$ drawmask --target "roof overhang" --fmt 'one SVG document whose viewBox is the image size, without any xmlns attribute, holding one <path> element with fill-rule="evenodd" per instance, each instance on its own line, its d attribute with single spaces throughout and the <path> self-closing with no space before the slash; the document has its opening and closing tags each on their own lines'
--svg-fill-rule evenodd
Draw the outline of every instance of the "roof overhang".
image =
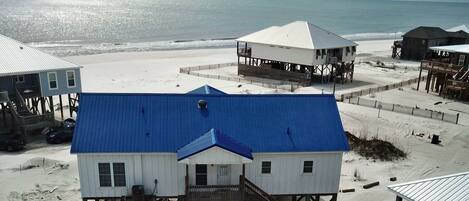
<svg viewBox="0 0 469 201">
<path fill-rule="evenodd" d="M 84 68 L 82 66 L 78 66 L 76 67 L 72 67 L 64 68 L 43 70 L 29 71 L 22 71 L 14 72 L 4 73 L 0 73 L 0 77 L 13 76 L 20 75 L 33 74 L 37 74 L 43 72 L 48 72 L 60 70 L 71 70 Z"/>
<path fill-rule="evenodd" d="M 231 151 L 218 146 L 212 146 L 212 147 L 182 158 L 178 158 L 178 163 L 189 164 L 240 164 L 251 163 L 253 159 L 252 157 L 250 158 Z"/>
<path fill-rule="evenodd" d="M 441 51 L 445 52 L 458 53 L 469 54 L 469 44 L 466 44 L 462 45 L 458 45 L 440 46 L 431 47 L 429 48 L 435 51 Z"/>
</svg>

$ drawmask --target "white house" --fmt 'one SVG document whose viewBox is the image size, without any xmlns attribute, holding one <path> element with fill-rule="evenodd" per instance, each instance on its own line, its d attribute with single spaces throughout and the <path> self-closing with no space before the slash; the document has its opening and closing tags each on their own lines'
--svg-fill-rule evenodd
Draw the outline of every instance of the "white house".
<svg viewBox="0 0 469 201">
<path fill-rule="evenodd" d="M 303 21 L 297 21 L 281 26 L 272 26 L 262 30 L 244 36 L 237 39 L 238 67 L 238 73 L 242 75 L 266 77 L 276 79 L 283 79 L 304 82 L 310 81 L 314 73 L 321 73 L 321 78 L 327 74 L 331 77 L 337 76 L 343 79 L 349 77 L 353 80 L 353 65 L 356 55 L 356 43 L 310 23 Z"/>
<path fill-rule="evenodd" d="M 187 94 L 123 94 L 85 93 L 81 94 L 79 112 L 71 153 L 77 155 L 81 190 L 83 200 L 131 197 L 133 188 L 143 188 L 146 197 L 159 198 L 176 198 L 188 200 L 261 200 L 269 201 L 305 197 L 318 198 L 328 196 L 333 200 L 337 199 L 343 152 L 349 150 L 334 96 L 330 95 L 229 95 L 205 85 Z"/>
</svg>

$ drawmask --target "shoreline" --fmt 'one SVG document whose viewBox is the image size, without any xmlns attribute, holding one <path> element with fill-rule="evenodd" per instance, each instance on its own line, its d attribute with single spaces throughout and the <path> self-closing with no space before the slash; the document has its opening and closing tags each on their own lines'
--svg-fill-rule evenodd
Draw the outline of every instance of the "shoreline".
<svg viewBox="0 0 469 201">
<path fill-rule="evenodd" d="M 77 40 L 55 41 L 33 42 L 25 43 L 32 47 L 37 48 L 50 54 L 61 57 L 76 56 L 82 56 L 98 54 L 125 52 L 137 52 L 160 51 L 183 50 L 208 49 L 217 49 L 232 48 L 236 47 L 235 37 L 221 37 L 217 38 L 187 39 L 164 40 L 160 41 L 128 42 L 97 42 L 93 43 Z M 395 33 L 362 33 L 343 35 L 342 36 L 348 39 L 356 42 L 369 41 L 392 40 L 397 40 L 401 39 L 402 32 L 397 32 Z"/>
</svg>

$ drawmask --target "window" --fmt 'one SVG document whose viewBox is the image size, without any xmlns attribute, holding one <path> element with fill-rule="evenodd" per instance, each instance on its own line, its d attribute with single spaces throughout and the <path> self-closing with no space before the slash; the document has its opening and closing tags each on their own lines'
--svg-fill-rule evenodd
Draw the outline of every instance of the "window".
<svg viewBox="0 0 469 201">
<path fill-rule="evenodd" d="M 350 47 L 346 47 L 346 55 L 347 57 L 350 52 Z"/>
<path fill-rule="evenodd" d="M 49 89 L 56 89 L 58 88 L 57 83 L 57 73 L 55 72 L 50 72 L 48 73 Z"/>
<path fill-rule="evenodd" d="M 111 171 L 110 164 L 108 163 L 100 163 L 98 164 L 99 178 L 100 186 L 103 187 L 111 187 Z"/>
<path fill-rule="evenodd" d="M 352 56 L 355 52 L 356 54 L 356 46 L 352 46 Z"/>
<path fill-rule="evenodd" d="M 66 72 L 67 80 L 67 86 L 70 88 L 72 88 L 76 86 L 75 79 L 75 71 L 71 70 L 72 71 L 68 71 Z"/>
<path fill-rule="evenodd" d="M 262 161 L 261 166 L 261 173 L 264 174 L 271 174 L 271 161 Z"/>
<path fill-rule="evenodd" d="M 324 55 L 325 57 L 326 53 L 326 50 L 324 49 L 322 49 L 321 57 L 322 59 Z"/>
<path fill-rule="evenodd" d="M 126 186 L 125 169 L 125 164 L 123 163 L 112 163 L 112 172 L 111 169 L 111 163 L 98 163 L 99 180 L 100 186 L 101 187 L 112 187 L 112 183 L 114 183 L 114 187 L 119 187 Z"/>
<path fill-rule="evenodd" d="M 16 75 L 15 82 L 18 83 L 24 83 L 25 81 L 24 75 L 18 75 L 17 77 Z"/>
<path fill-rule="evenodd" d="M 313 171 L 313 161 L 304 161 L 303 164 L 303 173 L 312 173 Z"/>
<path fill-rule="evenodd" d="M 201 165 L 197 164 L 196 167 L 196 185 L 207 185 L 207 165 Z"/>
<path fill-rule="evenodd" d="M 123 163 L 113 163 L 113 170 L 114 182 L 114 186 L 118 187 L 125 186 L 126 186 L 125 171 L 125 164 Z"/>
<path fill-rule="evenodd" d="M 320 50 L 316 50 L 316 59 L 318 59 L 321 54 L 321 51 Z"/>
<path fill-rule="evenodd" d="M 465 55 L 461 55 L 459 56 L 458 65 L 460 66 L 464 66 L 465 60 Z"/>
</svg>

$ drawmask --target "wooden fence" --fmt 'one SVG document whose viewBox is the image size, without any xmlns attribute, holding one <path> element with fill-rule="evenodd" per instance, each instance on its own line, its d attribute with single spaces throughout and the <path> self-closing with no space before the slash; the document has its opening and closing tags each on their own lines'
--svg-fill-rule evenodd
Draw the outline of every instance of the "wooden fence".
<svg viewBox="0 0 469 201">
<path fill-rule="evenodd" d="M 233 77 L 221 75 L 216 75 L 201 73 L 195 71 L 214 69 L 232 66 L 237 66 L 237 63 L 221 63 L 223 64 L 201 65 L 203 66 L 184 67 L 180 68 L 180 73 L 201 77 L 215 79 L 230 81 L 255 85 L 275 89 L 293 91 L 299 88 L 305 86 L 297 82 L 285 81 L 266 81 L 268 80 L 263 81 L 259 79 L 254 79 L 247 77 Z"/>
<path fill-rule="evenodd" d="M 419 78 L 415 78 L 413 79 L 407 80 L 396 83 L 386 85 L 382 86 L 373 87 L 365 89 L 355 91 L 347 93 L 343 93 L 338 97 L 335 98 L 339 101 L 344 102 L 347 100 L 345 99 L 350 99 L 356 97 L 367 95 L 375 93 L 389 90 L 394 89 L 408 85 L 419 82 Z M 422 76 L 420 81 L 425 80 L 426 76 Z"/>
<path fill-rule="evenodd" d="M 459 113 L 454 114 L 441 112 L 423 108 L 412 107 L 396 104 L 388 103 L 376 100 L 371 100 L 359 97 L 355 97 L 347 100 L 346 103 L 354 104 L 367 107 L 376 108 L 389 111 L 421 117 L 433 119 L 458 124 L 459 120 Z"/>
</svg>

